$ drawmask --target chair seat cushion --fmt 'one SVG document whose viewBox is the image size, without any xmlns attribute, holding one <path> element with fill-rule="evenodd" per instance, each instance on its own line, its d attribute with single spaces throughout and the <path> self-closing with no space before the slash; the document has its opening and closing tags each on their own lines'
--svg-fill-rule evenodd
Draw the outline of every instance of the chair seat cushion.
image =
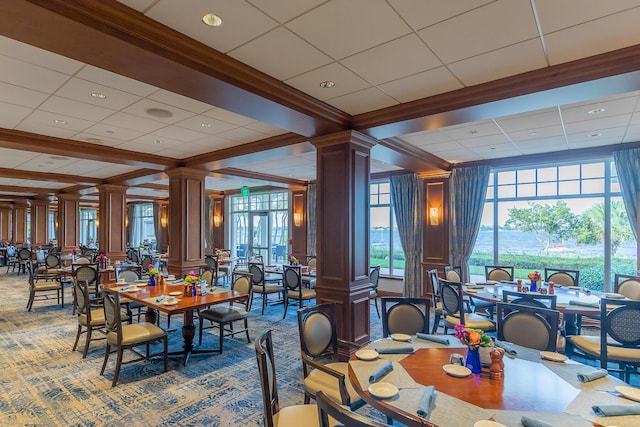
<svg viewBox="0 0 640 427">
<path fill-rule="evenodd" d="M 85 326 L 104 326 L 105 324 L 104 310 L 101 308 L 97 309 L 91 310 L 91 323 L 92 324 L 88 325 L 87 318 L 87 314 L 80 314 L 78 318 L 79 324 Z"/>
<path fill-rule="evenodd" d="M 316 298 L 316 294 L 315 290 L 302 288 L 301 294 L 301 298 L 300 293 L 297 291 L 288 291 L 288 298 L 307 300 Z"/>
<path fill-rule="evenodd" d="M 264 286 L 258 285 L 254 285 L 252 288 L 253 291 L 259 293 L 275 293 L 282 292 L 284 291 L 284 287 L 275 285 L 270 285 Z"/>
<path fill-rule="evenodd" d="M 306 392 L 314 396 L 319 390 L 324 392 L 335 400 L 341 403 L 341 398 L 338 386 L 338 379 L 318 369 L 313 369 L 304 380 L 304 387 Z M 345 379 L 347 391 L 351 401 L 352 408 L 356 402 L 360 402 L 362 400 L 353 387 L 348 377 L 348 363 L 342 362 L 336 362 L 324 365 L 344 374 L 346 378 Z"/>
<path fill-rule="evenodd" d="M 53 290 L 57 290 L 61 289 L 61 284 L 58 282 L 38 282 L 34 284 L 34 289 L 37 291 Z"/>
<path fill-rule="evenodd" d="M 215 306 L 215 307 L 202 311 L 199 314 L 200 317 L 204 319 L 220 323 L 225 323 L 243 319 L 247 316 L 246 310 L 240 308 L 225 306 Z"/>
<path fill-rule="evenodd" d="M 596 358 L 600 357 L 600 336 L 595 336 L 575 335 L 567 338 L 573 346 L 586 353 Z M 640 363 L 640 349 L 623 348 L 609 345 L 607 349 L 607 359 L 610 361 L 625 361 L 637 363 Z"/>
<path fill-rule="evenodd" d="M 166 332 L 160 328 L 150 323 L 138 323 L 136 324 L 128 324 L 122 326 L 122 345 L 134 345 L 138 343 L 145 343 L 157 339 L 163 338 L 166 334 Z M 116 332 L 109 332 L 107 335 L 107 340 L 110 345 L 118 345 Z"/>
<path fill-rule="evenodd" d="M 484 331 L 495 331 L 495 323 L 483 316 L 472 313 L 465 313 L 465 319 L 463 323 L 466 327 L 483 330 Z M 459 317 L 452 316 L 448 316 L 445 318 L 445 322 L 451 325 L 461 324 Z"/>
<path fill-rule="evenodd" d="M 279 408 L 281 409 L 273 416 L 274 426 L 279 427 L 298 427 L 305 426 L 313 427 L 319 425 L 318 412 L 317 406 L 314 404 L 307 404 L 303 405 L 296 405 Z"/>
<path fill-rule="evenodd" d="M 437 302 L 435 308 L 435 314 L 442 316 L 443 312 L 442 304 L 441 302 Z"/>
</svg>

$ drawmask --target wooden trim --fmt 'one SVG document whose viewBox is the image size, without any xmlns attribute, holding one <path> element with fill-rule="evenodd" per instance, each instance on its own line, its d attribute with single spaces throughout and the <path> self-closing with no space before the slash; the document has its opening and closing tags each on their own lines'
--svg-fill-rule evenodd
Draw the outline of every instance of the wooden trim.
<svg viewBox="0 0 640 427">
<path fill-rule="evenodd" d="M 265 181 L 278 182 L 290 185 L 306 186 L 308 181 L 297 179 L 283 177 L 256 172 L 233 168 L 226 168 L 222 169 L 219 169 L 209 175 L 222 177 L 225 175 Z"/>
</svg>

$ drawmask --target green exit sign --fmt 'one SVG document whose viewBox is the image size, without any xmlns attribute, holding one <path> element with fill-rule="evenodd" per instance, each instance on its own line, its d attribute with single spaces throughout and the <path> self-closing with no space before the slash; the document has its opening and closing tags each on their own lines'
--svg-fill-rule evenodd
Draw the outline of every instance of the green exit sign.
<svg viewBox="0 0 640 427">
<path fill-rule="evenodd" d="M 248 197 L 250 192 L 249 187 L 245 186 L 244 186 L 242 187 L 241 188 L 241 195 L 246 197 L 247 195 Z"/>
</svg>

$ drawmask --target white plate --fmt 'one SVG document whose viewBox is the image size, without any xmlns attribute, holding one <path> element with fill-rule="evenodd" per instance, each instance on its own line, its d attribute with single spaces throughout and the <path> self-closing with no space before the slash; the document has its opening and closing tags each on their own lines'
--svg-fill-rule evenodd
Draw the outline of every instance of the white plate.
<svg viewBox="0 0 640 427">
<path fill-rule="evenodd" d="M 506 427 L 504 424 L 500 423 L 490 420 L 480 420 L 474 423 L 474 427 Z"/>
<path fill-rule="evenodd" d="M 562 362 L 567 361 L 568 357 L 559 353 L 555 352 L 547 351 L 541 351 L 540 354 L 544 360 L 545 359 L 557 362 Z"/>
<path fill-rule="evenodd" d="M 640 401 L 640 389 L 634 387 L 626 386 L 618 386 L 614 388 L 617 391 L 623 396 L 629 399 L 636 401 Z"/>
<path fill-rule="evenodd" d="M 174 292 L 170 292 L 169 295 L 174 296 L 179 296 L 183 294 L 183 292 L 179 291 L 172 291 Z"/>
<path fill-rule="evenodd" d="M 355 354 L 358 359 L 368 361 L 377 359 L 379 355 L 377 351 L 373 350 L 360 350 L 355 353 Z"/>
<path fill-rule="evenodd" d="M 396 333 L 395 334 L 391 334 L 390 336 L 393 340 L 398 341 L 406 342 L 410 340 L 411 338 L 411 336 L 406 334 Z"/>
<path fill-rule="evenodd" d="M 479 291 L 475 289 L 466 289 L 465 292 L 472 293 L 476 293 Z"/>
<path fill-rule="evenodd" d="M 580 290 L 582 289 L 578 286 L 569 286 L 568 289 L 573 290 Z"/>
<path fill-rule="evenodd" d="M 377 382 L 379 383 L 374 383 L 369 386 L 368 391 L 374 396 L 383 399 L 394 397 L 398 392 L 398 388 L 394 385 L 389 383 L 383 382 Z"/>
<path fill-rule="evenodd" d="M 607 298 L 618 299 L 624 299 L 625 297 L 624 295 L 617 293 L 605 293 L 605 295 Z"/>
<path fill-rule="evenodd" d="M 169 301 L 171 300 L 166 300 L 161 303 L 164 305 L 170 306 L 173 305 L 177 305 L 179 301 L 179 300 L 175 299 L 177 300 Z"/>
<path fill-rule="evenodd" d="M 136 283 L 136 286 L 141 287 L 143 287 L 147 286 L 147 283 Z"/>
<path fill-rule="evenodd" d="M 139 290 L 137 287 L 130 287 L 127 289 L 123 291 L 125 292 L 135 292 Z"/>
<path fill-rule="evenodd" d="M 458 377 L 461 378 L 469 376 L 472 373 L 471 370 L 464 366 L 459 365 L 455 364 L 448 364 L 443 366 L 443 370 L 448 374 L 454 377 Z"/>
</svg>

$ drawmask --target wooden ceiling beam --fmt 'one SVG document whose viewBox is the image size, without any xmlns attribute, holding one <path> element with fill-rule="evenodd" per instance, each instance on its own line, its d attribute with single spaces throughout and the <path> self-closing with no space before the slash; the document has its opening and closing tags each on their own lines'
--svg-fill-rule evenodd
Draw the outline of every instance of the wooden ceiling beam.
<svg viewBox="0 0 640 427">
<path fill-rule="evenodd" d="M 256 172 L 233 168 L 226 168 L 222 169 L 219 169 L 209 175 L 224 177 L 227 175 L 270 182 L 277 182 L 289 185 L 295 185 L 306 186 L 309 181 L 283 177 Z"/>
</svg>

